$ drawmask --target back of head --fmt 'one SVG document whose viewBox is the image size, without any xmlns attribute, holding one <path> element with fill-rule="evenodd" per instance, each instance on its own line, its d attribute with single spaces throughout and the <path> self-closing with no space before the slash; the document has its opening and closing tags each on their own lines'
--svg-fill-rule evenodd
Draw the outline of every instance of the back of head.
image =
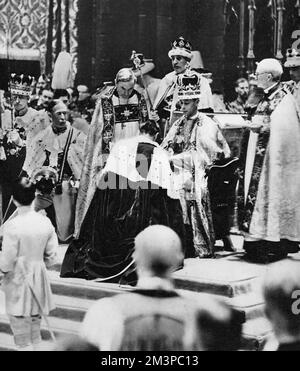
<svg viewBox="0 0 300 371">
<path fill-rule="evenodd" d="M 13 186 L 13 191 L 12 193 L 13 199 L 23 206 L 30 206 L 33 202 L 35 198 L 35 193 L 36 189 L 33 183 L 27 178 L 24 177 L 19 180 L 17 180 Z"/>
<path fill-rule="evenodd" d="M 285 329 L 290 335 L 300 337 L 300 316 L 298 311 L 293 310 L 297 299 L 300 295 L 300 262 L 285 261 L 273 265 L 271 269 L 267 273 L 264 285 L 264 295 L 266 302 L 266 308 L 268 316 L 271 319 L 280 317 L 280 325 L 281 327 L 285 326 Z"/>
<path fill-rule="evenodd" d="M 146 123 L 141 126 L 140 131 L 143 134 L 147 134 L 151 136 L 151 137 L 155 137 L 159 132 L 160 130 L 158 125 L 155 121 L 151 120 L 148 120 Z"/>
<path fill-rule="evenodd" d="M 206 351 L 238 351 L 241 347 L 242 323 L 243 321 L 240 313 L 232 308 L 224 302 L 220 300 L 216 300 L 212 298 L 211 300 L 207 300 L 203 306 L 199 311 L 197 320 L 199 341 L 201 350 Z"/>
<path fill-rule="evenodd" d="M 154 276 L 165 277 L 172 271 L 177 269 L 182 264 L 183 258 L 182 245 L 179 236 L 171 229 L 167 227 L 159 225 L 155 225 L 147 228 L 136 237 L 135 242 L 135 251 L 134 255 L 139 273 L 146 272 L 150 273 Z"/>
<path fill-rule="evenodd" d="M 69 100 L 70 96 L 69 92 L 65 89 L 56 89 L 54 92 L 54 100 L 58 100 L 63 97 L 68 97 Z"/>
</svg>

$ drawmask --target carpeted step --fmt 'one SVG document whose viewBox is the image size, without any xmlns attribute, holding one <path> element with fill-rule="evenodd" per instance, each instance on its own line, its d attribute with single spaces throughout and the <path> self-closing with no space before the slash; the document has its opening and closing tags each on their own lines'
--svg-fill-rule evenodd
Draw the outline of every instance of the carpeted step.
<svg viewBox="0 0 300 371">
<path fill-rule="evenodd" d="M 274 337 L 271 324 L 266 318 L 259 318 L 254 320 L 248 321 L 244 324 L 243 331 L 243 349 L 251 349 L 257 351 L 263 350 L 267 343 Z"/>
<path fill-rule="evenodd" d="M 241 295 L 256 293 L 260 293 L 262 282 L 262 278 L 267 270 L 267 266 L 250 264 L 242 261 L 235 256 L 230 256 L 232 257 L 221 259 L 189 259 L 185 261 L 185 267 L 181 270 L 173 274 L 173 276 L 177 288 L 198 292 L 207 293 L 232 298 Z"/>
<path fill-rule="evenodd" d="M 54 300 L 57 307 L 54 311 L 51 312 L 51 316 L 58 318 L 63 318 L 61 319 L 67 318 L 70 320 L 77 322 L 82 322 L 86 313 L 95 301 L 94 300 L 90 300 L 67 296 L 55 295 Z"/>
<path fill-rule="evenodd" d="M 92 281 L 88 281 L 80 279 L 63 279 L 59 277 L 59 272 L 53 271 L 49 271 L 49 278 L 50 276 L 52 290 L 54 294 L 85 299 L 90 300 L 97 300 L 105 297 L 109 297 L 132 290 L 132 288 L 127 286 L 120 286 L 115 284 L 105 283 L 97 283 Z"/>
</svg>

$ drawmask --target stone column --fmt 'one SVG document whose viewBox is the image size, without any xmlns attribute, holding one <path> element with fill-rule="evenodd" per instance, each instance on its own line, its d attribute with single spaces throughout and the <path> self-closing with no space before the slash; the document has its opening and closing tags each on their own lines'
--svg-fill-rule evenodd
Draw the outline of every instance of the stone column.
<svg viewBox="0 0 300 371">
<path fill-rule="evenodd" d="M 283 60 L 282 48 L 283 30 L 283 22 L 285 7 L 285 1 L 283 0 L 277 0 L 277 46 L 275 55 L 278 60 Z"/>
<path fill-rule="evenodd" d="M 255 20 L 256 4 L 255 0 L 247 0 L 249 1 L 248 5 L 249 15 L 249 43 L 247 59 L 248 59 L 248 72 L 247 70 L 248 75 L 252 74 L 254 71 L 254 63 L 255 59 L 254 48 L 255 25 Z"/>
<path fill-rule="evenodd" d="M 239 73 L 241 77 L 244 76 L 245 68 L 246 68 L 245 63 L 245 0 L 240 0 L 240 13 L 239 17 L 240 21 L 239 42 Z"/>
</svg>

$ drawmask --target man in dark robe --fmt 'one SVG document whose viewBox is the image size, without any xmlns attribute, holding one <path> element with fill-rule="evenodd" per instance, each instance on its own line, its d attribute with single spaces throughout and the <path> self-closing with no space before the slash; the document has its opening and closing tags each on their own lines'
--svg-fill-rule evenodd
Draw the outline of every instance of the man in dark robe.
<svg viewBox="0 0 300 371">
<path fill-rule="evenodd" d="M 80 230 L 79 238 L 71 243 L 64 259 L 61 272 L 61 277 L 75 277 L 114 282 L 119 282 L 125 273 L 129 274 L 134 265 L 132 255 L 134 248 L 134 240 L 138 233 L 150 225 L 160 224 L 168 226 L 177 231 L 184 242 L 182 210 L 180 205 L 179 196 L 174 190 L 172 173 L 167 153 L 154 141 L 159 131 L 155 122 L 149 121 L 142 127 L 140 136 L 121 141 L 114 145 L 105 167 L 98 177 L 98 186 Z M 126 278 L 127 282 L 136 281 L 136 276 Z"/>
</svg>

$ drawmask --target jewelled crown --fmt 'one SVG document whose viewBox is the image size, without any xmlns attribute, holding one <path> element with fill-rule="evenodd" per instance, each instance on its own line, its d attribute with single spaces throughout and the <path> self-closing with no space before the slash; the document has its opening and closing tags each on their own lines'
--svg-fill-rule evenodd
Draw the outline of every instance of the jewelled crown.
<svg viewBox="0 0 300 371">
<path fill-rule="evenodd" d="M 200 99 L 201 95 L 201 77 L 198 73 L 191 71 L 187 73 L 179 76 L 177 81 L 178 87 L 178 96 L 179 100 L 190 99 Z"/>
<path fill-rule="evenodd" d="M 20 96 L 29 97 L 31 94 L 31 86 L 34 80 L 34 78 L 30 76 L 26 75 L 11 74 L 10 81 L 10 86 L 11 94 L 20 95 Z"/>
<path fill-rule="evenodd" d="M 300 53 L 298 50 L 294 49 L 288 49 L 286 55 L 287 61 L 286 59 L 285 67 L 287 68 L 300 67 Z"/>
<path fill-rule="evenodd" d="M 172 48 L 169 53 L 169 58 L 171 58 L 174 56 L 182 56 L 191 60 L 193 56 L 192 53 L 192 46 L 189 41 L 185 40 L 185 38 L 181 36 L 171 44 Z"/>
</svg>

